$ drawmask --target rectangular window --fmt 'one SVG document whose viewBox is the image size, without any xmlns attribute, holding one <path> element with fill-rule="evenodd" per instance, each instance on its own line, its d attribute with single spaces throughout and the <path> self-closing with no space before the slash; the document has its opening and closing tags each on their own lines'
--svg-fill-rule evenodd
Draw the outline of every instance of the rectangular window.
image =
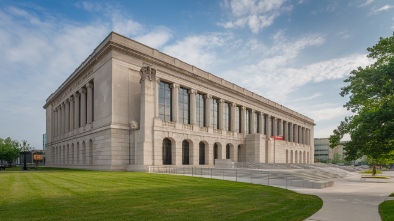
<svg viewBox="0 0 394 221">
<path fill-rule="evenodd" d="M 171 121 L 172 114 L 171 111 L 171 105 L 172 99 L 171 86 L 169 83 L 161 82 L 160 81 L 159 88 L 159 118 L 165 121 Z"/>
<path fill-rule="evenodd" d="M 196 94 L 196 124 L 200 127 L 205 127 L 205 106 L 204 95 L 202 94 Z"/>
<path fill-rule="evenodd" d="M 267 135 L 267 115 L 264 114 L 263 116 L 264 120 L 264 124 L 263 125 L 264 129 L 263 132 L 264 130 L 264 135 Z"/>
<path fill-rule="evenodd" d="M 229 113 L 231 113 L 230 104 L 225 102 L 223 108 L 223 129 L 227 131 L 230 131 L 230 121 L 231 117 L 230 119 L 231 114 Z"/>
<path fill-rule="evenodd" d="M 190 124 L 190 114 L 189 110 L 190 108 L 189 104 L 190 104 L 189 90 L 184 88 L 179 88 L 178 95 L 178 111 L 179 115 L 178 118 L 178 122 L 185 124 Z"/>
<path fill-rule="evenodd" d="M 211 101 L 211 127 L 215 129 L 218 129 L 218 119 L 219 121 L 218 114 L 219 114 L 218 110 L 218 106 L 219 100 L 215 98 L 212 98 Z"/>
</svg>

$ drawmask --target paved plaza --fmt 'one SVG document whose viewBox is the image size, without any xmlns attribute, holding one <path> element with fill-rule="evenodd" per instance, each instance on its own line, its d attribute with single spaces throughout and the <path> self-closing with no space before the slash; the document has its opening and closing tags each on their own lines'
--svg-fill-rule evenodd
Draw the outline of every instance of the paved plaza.
<svg viewBox="0 0 394 221">
<path fill-rule="evenodd" d="M 321 189 L 310 189 L 291 187 L 289 189 L 302 193 L 317 195 L 323 200 L 323 208 L 306 220 L 308 221 L 354 221 L 370 221 L 381 220 L 378 210 L 378 205 L 383 201 L 388 199 L 388 195 L 394 192 L 394 171 L 383 171 L 383 175 L 390 176 L 393 178 L 389 179 L 367 179 L 362 181 L 360 178 L 360 174 L 355 173 L 349 177 L 335 179 L 335 184 L 333 187 Z"/>
</svg>

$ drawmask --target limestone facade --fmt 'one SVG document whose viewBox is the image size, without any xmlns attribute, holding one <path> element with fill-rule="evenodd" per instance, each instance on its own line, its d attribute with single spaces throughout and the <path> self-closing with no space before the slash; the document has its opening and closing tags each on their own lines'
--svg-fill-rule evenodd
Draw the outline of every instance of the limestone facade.
<svg viewBox="0 0 394 221">
<path fill-rule="evenodd" d="M 230 159 L 234 162 L 265 163 L 313 163 L 314 146 L 313 141 L 314 121 L 307 117 L 225 80 L 116 33 L 111 33 L 56 91 L 48 97 L 44 106 L 46 110 L 46 133 L 47 137 L 46 152 L 46 164 L 50 166 L 104 170 L 142 170 L 151 165 L 166 165 L 210 167 L 214 165 L 214 159 Z M 283 136 L 283 140 L 275 140 L 272 136 Z"/>
</svg>

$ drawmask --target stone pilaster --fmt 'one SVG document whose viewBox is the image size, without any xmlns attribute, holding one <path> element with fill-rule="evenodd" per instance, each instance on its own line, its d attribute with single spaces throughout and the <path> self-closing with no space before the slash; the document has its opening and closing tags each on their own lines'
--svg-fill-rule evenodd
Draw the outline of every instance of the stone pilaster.
<svg viewBox="0 0 394 221">
<path fill-rule="evenodd" d="M 278 134 L 277 135 L 278 130 L 277 125 L 278 127 L 278 123 L 277 120 L 279 120 L 275 117 L 272 117 L 273 128 L 273 132 L 272 136 L 277 136 Z"/>
<path fill-rule="evenodd" d="M 284 121 L 284 125 L 283 130 L 284 139 L 285 141 L 289 141 L 289 140 L 288 133 L 289 135 L 288 128 L 288 122 L 286 121 Z"/>
<path fill-rule="evenodd" d="M 156 76 L 155 93 L 155 117 L 157 118 L 161 117 L 159 115 L 159 101 L 160 97 L 159 99 L 160 83 L 161 79 Z"/>
<path fill-rule="evenodd" d="M 179 102 L 178 98 L 179 94 L 179 84 L 174 83 L 174 84 L 171 85 L 172 91 L 172 121 L 174 122 L 178 122 L 178 110 Z"/>
<path fill-rule="evenodd" d="M 282 119 L 278 119 L 279 133 L 278 135 L 280 135 L 284 136 L 283 127 L 283 120 Z"/>
<path fill-rule="evenodd" d="M 266 135 L 267 141 L 271 136 L 271 116 L 268 114 L 267 114 L 265 119 L 266 123 Z"/>
<path fill-rule="evenodd" d="M 252 134 L 256 133 L 255 128 L 255 122 L 254 124 L 255 120 L 255 110 L 251 110 L 250 113 L 250 120 L 249 118 L 250 122 L 249 121 L 250 129 L 250 134 Z"/>
<path fill-rule="evenodd" d="M 242 106 L 241 111 L 241 133 L 245 133 L 246 131 L 246 107 L 244 106 Z"/>
<path fill-rule="evenodd" d="M 69 121 L 70 114 L 70 110 L 69 99 L 66 99 L 65 106 L 65 126 L 64 133 L 68 133 L 69 129 L 69 125 L 70 119 Z"/>
<path fill-rule="evenodd" d="M 193 89 L 191 89 L 190 91 L 189 89 L 190 99 L 190 124 L 195 125 L 196 125 L 196 97 L 197 91 Z"/>
<path fill-rule="evenodd" d="M 58 108 L 55 108 L 54 111 L 54 137 L 57 137 L 58 129 Z"/>
<path fill-rule="evenodd" d="M 93 120 L 93 85 L 92 83 L 88 83 L 87 85 L 86 83 L 87 93 L 87 118 L 86 120 L 87 124 L 91 124 Z"/>
<path fill-rule="evenodd" d="M 230 118 L 231 118 L 230 121 L 230 131 L 235 132 L 236 124 L 235 126 L 236 120 L 235 122 L 236 116 L 235 117 L 236 113 L 236 109 L 237 107 L 235 103 L 231 103 Z"/>
<path fill-rule="evenodd" d="M 206 125 L 204 126 L 209 127 L 211 126 L 211 104 L 210 100 L 212 99 L 212 96 L 208 94 L 204 96 L 205 100 L 205 109 L 206 107 L 205 114 L 205 118 L 206 116 L 205 121 Z"/>
<path fill-rule="evenodd" d="M 78 129 L 79 128 L 80 120 L 80 108 L 79 101 L 80 95 L 79 93 L 75 93 L 74 96 L 74 103 L 75 101 L 74 110 L 74 129 Z"/>
<path fill-rule="evenodd" d="M 263 122 L 264 120 L 264 115 L 261 111 L 259 114 L 258 112 L 259 116 L 258 122 L 259 132 L 260 134 L 264 134 L 264 126 L 263 128 L 264 124 Z"/>
<path fill-rule="evenodd" d="M 84 127 L 86 124 L 86 88 L 81 88 L 79 91 L 79 92 L 81 96 L 81 102 L 80 113 L 81 111 L 80 117 L 81 115 L 80 120 L 80 127 Z"/>
<path fill-rule="evenodd" d="M 223 120 L 224 116 L 223 111 L 224 113 L 223 109 L 224 111 L 224 101 L 223 99 L 219 99 L 218 112 L 218 122 L 219 120 L 218 125 L 219 129 L 222 130 L 224 129 Z"/>
<path fill-rule="evenodd" d="M 72 97 L 74 96 L 70 97 L 70 117 L 69 121 L 70 119 L 69 123 L 70 127 L 69 129 L 71 132 L 74 128 L 74 120 L 75 122 L 74 117 L 75 117 L 74 110 L 75 112 L 74 102 L 74 97 Z"/>
</svg>

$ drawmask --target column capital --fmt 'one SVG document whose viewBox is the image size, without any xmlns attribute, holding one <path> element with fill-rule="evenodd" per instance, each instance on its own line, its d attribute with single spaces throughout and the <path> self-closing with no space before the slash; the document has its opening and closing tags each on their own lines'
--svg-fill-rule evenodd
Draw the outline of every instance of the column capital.
<svg viewBox="0 0 394 221">
<path fill-rule="evenodd" d="M 252 109 L 251 108 L 251 112 L 253 115 L 256 111 Z"/>
<path fill-rule="evenodd" d="M 93 84 L 91 83 L 87 83 L 86 86 L 86 88 L 93 88 Z"/>
<path fill-rule="evenodd" d="M 158 77 L 155 78 L 157 84 L 159 84 L 161 81 L 162 80 Z"/>
<path fill-rule="evenodd" d="M 171 88 L 179 88 L 181 86 L 179 84 L 175 83 L 174 82 L 171 86 Z"/>
<path fill-rule="evenodd" d="M 65 103 L 64 101 L 61 105 L 61 108 L 65 107 Z"/>
<path fill-rule="evenodd" d="M 209 94 L 205 94 L 204 97 L 206 99 L 211 99 L 212 97 L 213 96 Z"/>
<path fill-rule="evenodd" d="M 226 101 L 223 99 L 219 99 L 219 103 L 224 103 Z"/>
<path fill-rule="evenodd" d="M 79 93 L 82 94 L 86 94 L 86 88 L 81 88 L 80 90 L 79 88 Z"/>
<path fill-rule="evenodd" d="M 190 89 L 189 92 L 189 94 L 197 94 L 197 90 L 193 89 Z"/>
<path fill-rule="evenodd" d="M 72 97 L 69 97 L 69 100 L 70 102 L 74 101 L 74 96 L 70 96 Z"/>
<path fill-rule="evenodd" d="M 242 106 L 241 108 L 242 110 L 246 110 L 246 106 Z"/>
<path fill-rule="evenodd" d="M 80 94 L 76 92 L 75 92 L 73 96 L 75 97 L 73 98 L 79 98 L 80 96 Z"/>
<path fill-rule="evenodd" d="M 140 83 L 142 83 L 147 77 L 151 82 L 153 79 L 153 78 L 156 74 L 156 70 L 150 67 L 151 66 L 145 66 L 147 67 L 142 67 L 140 70 L 140 77 L 141 75 Z"/>
<path fill-rule="evenodd" d="M 233 102 L 234 103 L 231 103 L 232 108 L 233 107 L 236 107 L 237 105 L 237 104 Z"/>
</svg>

